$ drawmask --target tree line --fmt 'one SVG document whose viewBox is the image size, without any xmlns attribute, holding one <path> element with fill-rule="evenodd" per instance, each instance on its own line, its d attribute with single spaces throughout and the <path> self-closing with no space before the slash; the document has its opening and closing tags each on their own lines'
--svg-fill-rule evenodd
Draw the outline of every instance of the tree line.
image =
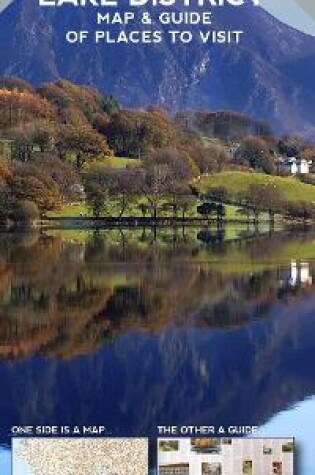
<svg viewBox="0 0 315 475">
<path fill-rule="evenodd" d="M 42 84 L 37 90 L 21 78 L 5 77 L 0 80 L 0 186 L 0 220 L 33 220 L 72 202 L 85 202 L 94 217 L 116 214 L 119 218 L 131 213 L 156 219 L 161 212 L 183 219 L 196 203 L 192 183 L 197 177 L 235 167 L 234 158 L 238 155 L 238 166 L 275 174 L 275 153 L 282 153 L 288 156 L 313 157 L 315 147 L 299 137 L 285 137 L 280 140 L 273 138 L 269 125 L 233 111 L 215 112 L 182 112 L 171 118 L 166 111 L 156 107 L 135 110 L 123 109 L 113 96 L 107 96 L 90 87 L 77 85 L 65 80 Z M 269 211 L 271 221 L 278 212 L 302 218 L 314 214 L 311 204 L 303 203 L 284 205 L 284 198 L 275 190 L 253 187 L 240 197 L 237 204 L 256 221 L 262 211 Z M 219 220 L 224 219 L 225 211 L 223 204 L 229 201 L 223 189 L 217 196 L 206 197 L 212 203 L 207 214 L 216 213 Z M 124 168 L 113 168 L 110 161 L 116 157 L 123 157 L 128 165 Z M 200 215 L 206 215 L 207 205 L 199 208 Z M 238 141 L 236 153 L 232 152 L 234 141 Z"/>
</svg>

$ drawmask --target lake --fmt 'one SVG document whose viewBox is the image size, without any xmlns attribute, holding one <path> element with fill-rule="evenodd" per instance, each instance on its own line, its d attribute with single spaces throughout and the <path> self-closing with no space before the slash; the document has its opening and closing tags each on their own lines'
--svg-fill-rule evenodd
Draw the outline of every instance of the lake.
<svg viewBox="0 0 315 475">
<path fill-rule="evenodd" d="M 311 232 L 285 231 L 259 234 L 252 229 L 227 228 L 219 231 L 189 228 L 84 231 L 79 229 L 35 231 L 20 230 L 0 233 L 0 374 L 1 386 L 0 409 L 0 445 L 7 446 L 10 441 L 10 428 L 14 425 L 105 425 L 109 435 L 157 436 L 156 425 L 256 425 L 264 436 L 296 436 L 300 446 L 300 475 L 315 474 L 315 447 L 313 427 L 315 383 L 315 235 Z M 0 475 L 9 475 L 8 451 L 5 446 L 0 452 Z M 154 452 L 152 448 L 151 467 L 155 467 Z"/>
</svg>

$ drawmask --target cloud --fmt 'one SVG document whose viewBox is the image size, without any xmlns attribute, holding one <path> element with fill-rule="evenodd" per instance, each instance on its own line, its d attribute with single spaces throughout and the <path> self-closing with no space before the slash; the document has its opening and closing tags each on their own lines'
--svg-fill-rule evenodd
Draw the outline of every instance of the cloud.
<svg viewBox="0 0 315 475">
<path fill-rule="evenodd" d="M 14 0 L 0 0 L 0 13 L 6 9 L 13 1 Z"/>
<path fill-rule="evenodd" d="M 314 0 L 295 0 L 298 5 L 315 21 L 315 4 Z"/>
<path fill-rule="evenodd" d="M 281 21 L 293 27 L 311 35 L 315 36 L 315 4 L 314 0 L 261 0 L 261 6 L 270 13 Z"/>
</svg>

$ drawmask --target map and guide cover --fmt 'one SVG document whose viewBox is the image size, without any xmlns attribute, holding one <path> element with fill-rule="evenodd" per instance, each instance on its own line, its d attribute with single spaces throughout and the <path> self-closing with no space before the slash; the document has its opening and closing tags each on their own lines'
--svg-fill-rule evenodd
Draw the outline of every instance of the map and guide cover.
<svg viewBox="0 0 315 475">
<path fill-rule="evenodd" d="M 0 475 L 315 475 L 315 0 L 0 0 Z"/>
</svg>

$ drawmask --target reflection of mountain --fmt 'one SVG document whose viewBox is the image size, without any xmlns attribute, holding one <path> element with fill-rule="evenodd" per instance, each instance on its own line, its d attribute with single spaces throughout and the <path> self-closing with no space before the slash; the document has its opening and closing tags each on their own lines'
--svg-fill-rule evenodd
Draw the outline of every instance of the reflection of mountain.
<svg viewBox="0 0 315 475">
<path fill-rule="evenodd" d="M 104 422 L 107 427 L 120 433 L 144 434 L 155 429 L 156 424 L 224 424 L 233 425 L 262 423 L 277 412 L 315 392 L 315 376 L 313 364 L 315 353 L 315 298 L 308 298 L 291 306 L 286 303 L 278 304 L 269 314 L 270 318 L 227 331 L 169 328 L 158 334 L 128 332 L 99 353 L 66 362 L 36 358 L 19 363 L 2 365 L 0 369 L 2 388 L 0 407 L 1 427 L 8 427 L 13 424 L 94 424 Z"/>
<path fill-rule="evenodd" d="M 104 424 L 112 433 L 144 435 L 154 433 L 157 424 L 257 425 L 264 422 L 280 410 L 315 393 L 315 299 L 312 287 L 285 287 L 286 278 L 290 279 L 290 270 L 271 270 L 239 275 L 213 272 L 211 267 L 172 261 L 169 254 L 164 266 L 162 250 L 153 260 L 151 248 L 143 262 L 132 259 L 132 249 L 126 246 L 121 255 L 116 247 L 99 241 L 82 246 L 57 239 L 33 236 L 22 242 L 19 236 L 0 239 L 1 255 L 1 279 L 0 293 L 1 303 L 0 346 L 3 356 L 12 360 L 0 363 L 1 396 L 0 401 L 1 429 L 6 432 L 11 425 L 46 424 Z"/>
</svg>

